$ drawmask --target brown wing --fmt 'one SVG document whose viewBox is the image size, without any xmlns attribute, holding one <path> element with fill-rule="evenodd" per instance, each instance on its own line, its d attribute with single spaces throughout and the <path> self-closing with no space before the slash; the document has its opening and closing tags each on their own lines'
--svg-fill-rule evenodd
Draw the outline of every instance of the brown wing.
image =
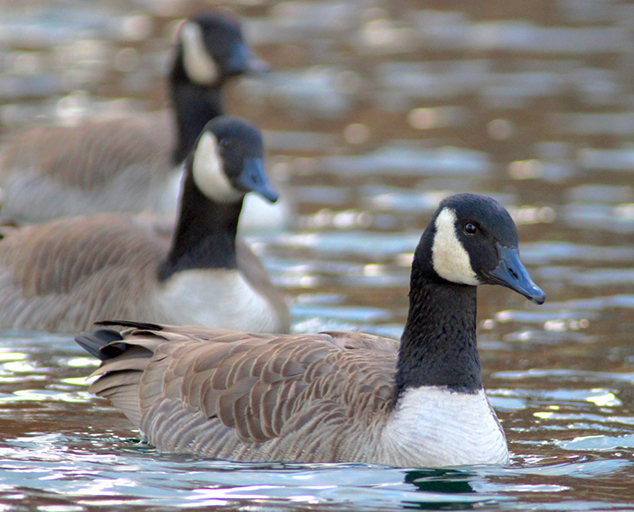
<svg viewBox="0 0 634 512">
<path fill-rule="evenodd" d="M 172 126 L 164 113 L 138 115 L 133 118 L 84 123 L 74 127 L 41 127 L 11 136 L 4 145 L 0 157 L 0 187 L 2 191 L 2 218 L 22 222 L 41 222 L 64 216 L 79 215 L 118 211 L 131 212 L 154 211 L 172 214 L 177 200 L 171 178 L 179 172 L 172 165 L 170 152 L 173 145 Z"/>
<path fill-rule="evenodd" d="M 168 249 L 168 241 L 153 235 L 151 226 L 131 216 L 120 214 L 70 218 L 12 231 L 0 243 L 0 324 L 4 327 L 22 327 L 32 329 L 58 331 L 87 329 L 96 321 L 107 317 L 142 318 L 133 316 L 142 314 L 141 310 L 128 310 L 127 293 L 138 297 L 148 293 L 156 274 L 156 268 Z"/>
<path fill-rule="evenodd" d="M 138 411 L 123 410 L 145 433 L 150 441 L 164 451 L 195 453 L 215 457 L 238 459 L 316 460 L 320 458 L 336 460 L 337 455 L 316 449 L 332 431 L 320 429 L 320 425 L 340 426 L 371 422 L 375 414 L 389 410 L 392 394 L 392 380 L 395 367 L 397 342 L 372 336 L 352 333 L 327 333 L 304 335 L 249 334 L 223 330 L 187 327 L 163 327 L 162 331 L 132 331 L 125 336 L 125 342 L 135 346 L 155 345 L 147 354 L 146 366 L 141 370 L 128 366 L 125 355 L 106 361 L 97 373 L 106 375 L 93 385 L 94 392 L 111 397 L 116 404 L 117 394 L 138 396 Z M 137 381 L 130 385 L 130 371 L 138 373 Z M 167 341 L 156 345 L 158 339 Z"/>
<path fill-rule="evenodd" d="M 7 143 L 2 155 L 2 175 L 15 170 L 27 171 L 55 181 L 64 186 L 75 187 L 86 190 L 101 186 L 131 166 L 138 165 L 154 166 L 158 162 L 157 170 L 169 171 L 169 152 L 171 148 L 170 138 L 164 135 L 167 127 L 156 126 L 165 121 L 156 116 L 138 116 L 134 118 L 116 119 L 98 122 L 85 122 L 78 126 L 68 127 L 40 127 L 14 135 Z M 148 174 L 145 178 L 148 183 L 152 176 Z"/>
</svg>

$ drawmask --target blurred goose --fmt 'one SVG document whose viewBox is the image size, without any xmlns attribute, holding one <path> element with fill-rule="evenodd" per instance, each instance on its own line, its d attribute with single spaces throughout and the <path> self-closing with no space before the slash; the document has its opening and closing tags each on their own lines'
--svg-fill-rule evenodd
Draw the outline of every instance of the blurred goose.
<svg viewBox="0 0 634 512">
<path fill-rule="evenodd" d="M 244 196 L 249 191 L 255 191 L 272 202 L 278 198 L 263 172 L 263 150 L 260 132 L 251 124 L 238 118 L 219 116 L 207 124 L 187 162 L 179 219 L 171 241 L 160 233 L 155 222 L 141 216 L 110 214 L 69 218 L 10 231 L 0 243 L 0 328 L 21 328 L 45 331 L 67 332 L 87 329 L 96 321 L 106 318 L 131 318 L 154 322 L 206 325 L 263 332 L 289 332 L 289 312 L 283 297 L 273 286 L 257 258 L 244 244 L 236 243 L 236 230 Z"/>
<path fill-rule="evenodd" d="M 75 338 L 80 345 L 103 361 L 90 391 L 111 399 L 159 450 L 225 459 L 259 461 L 340 462 L 378 463 L 396 466 L 439 466 L 509 462 L 505 436 L 482 388 L 480 365 L 476 342 L 476 285 L 495 284 L 506 286 L 540 305 L 546 299 L 519 260 L 517 230 L 508 212 L 491 198 L 463 193 L 443 200 L 416 248 L 412 267 L 409 314 L 401 341 L 353 332 L 328 332 L 294 335 L 253 334 L 219 329 L 111 322 L 131 328 L 121 332 L 105 327 Z"/>
<path fill-rule="evenodd" d="M 169 80 L 170 92 L 176 123 L 163 113 L 144 114 L 102 121 L 86 121 L 74 127 L 40 127 L 13 136 L 6 143 L 0 156 L 1 217 L 20 223 L 41 222 L 64 216 L 120 211 L 135 213 L 149 211 L 176 216 L 182 164 L 206 123 L 223 112 L 221 90 L 229 78 L 248 72 L 267 69 L 262 62 L 254 58 L 244 40 L 238 23 L 218 13 L 204 13 L 189 19 L 181 26 Z"/>
</svg>

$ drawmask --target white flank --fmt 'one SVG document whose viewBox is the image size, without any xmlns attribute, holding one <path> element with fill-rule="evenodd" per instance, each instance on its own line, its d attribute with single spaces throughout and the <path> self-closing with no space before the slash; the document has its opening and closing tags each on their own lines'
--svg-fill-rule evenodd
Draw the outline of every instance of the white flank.
<svg viewBox="0 0 634 512">
<path fill-rule="evenodd" d="M 201 136 L 194 155 L 193 166 L 193 173 L 194 179 L 198 187 L 205 195 L 211 199 L 221 203 L 235 202 L 245 194 L 233 188 L 224 171 L 222 159 L 218 151 L 217 141 L 214 135 L 209 132 L 204 132 Z"/>
<path fill-rule="evenodd" d="M 180 35 L 183 48 L 183 62 L 185 70 L 188 76 L 194 83 L 204 86 L 209 86 L 214 84 L 218 78 L 219 74 L 217 65 L 205 48 L 202 31 L 199 25 L 193 22 L 185 22 L 181 28 Z"/>
<path fill-rule="evenodd" d="M 473 394 L 452 392 L 447 389 L 434 386 L 424 386 L 406 391 L 395 411 L 382 432 L 381 441 L 385 447 L 385 452 L 395 458 L 389 463 L 400 466 L 448 466 L 472 464 L 507 464 L 509 459 L 505 436 L 483 390 Z"/>
<path fill-rule="evenodd" d="M 176 218 L 179 208 L 179 203 L 182 191 L 182 186 L 184 175 L 184 166 L 181 164 L 174 168 L 173 172 L 168 176 L 163 185 L 160 195 L 158 195 L 152 210 L 158 214 Z"/>
<path fill-rule="evenodd" d="M 169 279 L 162 290 L 157 295 L 157 299 L 167 318 L 172 318 L 171 323 L 183 325 L 198 325 L 247 331 L 262 332 L 275 332 L 278 328 L 275 315 L 268 301 L 253 290 L 237 270 L 201 270 L 179 271 Z"/>
<path fill-rule="evenodd" d="M 467 252 L 457 237 L 455 225 L 456 219 L 455 212 L 449 208 L 444 208 L 437 217 L 435 223 L 436 231 L 432 248 L 433 260 L 433 267 L 437 274 L 448 281 L 461 284 L 474 285 L 481 284 L 472 268 L 469 256 Z"/>
</svg>

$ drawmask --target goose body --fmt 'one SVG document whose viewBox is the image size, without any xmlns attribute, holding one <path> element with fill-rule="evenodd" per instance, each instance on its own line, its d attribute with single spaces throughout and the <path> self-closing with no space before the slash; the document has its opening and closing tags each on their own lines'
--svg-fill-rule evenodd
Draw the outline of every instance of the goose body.
<svg viewBox="0 0 634 512">
<path fill-rule="evenodd" d="M 75 338 L 78 343 L 103 361 L 90 391 L 110 398 L 159 450 L 233 460 L 378 463 L 396 466 L 443 466 L 467 464 L 505 464 L 509 457 L 504 433 L 483 391 L 475 336 L 476 285 L 501 284 L 541 304 L 545 295 L 532 281 L 518 258 L 516 227 L 507 212 L 493 199 L 468 193 L 445 198 L 422 237 L 412 267 L 409 316 L 401 341 L 356 332 L 326 332 L 315 334 L 285 335 L 257 334 L 206 328 L 111 322 L 128 328 L 121 331 L 103 327 Z"/>
<path fill-rule="evenodd" d="M 286 332 L 289 328 L 289 313 L 284 299 L 271 283 L 261 263 L 245 244 L 236 238 L 236 229 L 244 195 L 251 189 L 274 201 L 276 196 L 263 173 L 261 138 L 258 129 L 246 122 L 235 118 L 220 116 L 206 126 L 187 163 L 179 221 L 172 237 L 166 236 L 164 225 L 152 218 L 127 214 L 107 214 L 73 217 L 9 231 L 0 244 L 0 327 L 62 332 L 81 330 L 104 318 L 137 318 L 155 322 L 202 325 L 267 332 Z"/>
<path fill-rule="evenodd" d="M 103 212 L 153 212 L 174 217 L 177 211 L 182 164 L 206 123 L 223 112 L 221 89 L 230 78 L 247 72 L 265 69 L 264 65 L 253 57 L 242 37 L 239 24 L 217 13 L 204 13 L 188 20 L 182 25 L 169 78 L 170 94 L 175 118 L 163 112 L 143 114 L 131 117 L 98 121 L 84 121 L 75 126 L 40 127 L 11 135 L 4 143 L 0 156 L 1 218 L 19 223 L 42 222 L 63 216 L 91 214 Z"/>
<path fill-rule="evenodd" d="M 85 122 L 75 127 L 41 127 L 24 132 L 7 143 L 0 154 L 0 188 L 2 192 L 0 218 L 21 224 L 26 223 L 43 222 L 61 217 L 106 212 L 152 212 L 173 216 L 176 210 L 174 182 L 180 179 L 181 170 L 172 166 L 169 149 L 168 130 L 161 130 L 156 137 L 151 136 L 156 127 L 152 120 L 166 127 L 170 124 L 166 117 L 145 115 L 132 119 L 116 119 L 104 121 Z"/>
</svg>

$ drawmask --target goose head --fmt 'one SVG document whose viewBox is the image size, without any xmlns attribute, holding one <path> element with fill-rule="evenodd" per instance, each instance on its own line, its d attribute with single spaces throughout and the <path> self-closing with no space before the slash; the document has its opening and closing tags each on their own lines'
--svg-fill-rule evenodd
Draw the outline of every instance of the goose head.
<svg viewBox="0 0 634 512">
<path fill-rule="evenodd" d="M 208 122 L 198 137 L 185 163 L 185 172 L 181 188 L 180 209 L 170 251 L 159 269 L 159 277 L 163 282 L 178 271 L 192 269 L 237 269 L 236 234 L 244 197 L 249 192 L 255 192 L 273 203 L 279 198 L 265 174 L 263 159 L 263 144 L 260 131 L 248 121 L 232 116 L 219 116 Z"/>
<path fill-rule="evenodd" d="M 427 267 L 430 272 L 451 283 L 475 286 L 484 284 L 499 285 L 509 288 L 538 304 L 543 304 L 546 295 L 532 280 L 528 272 L 521 262 L 519 256 L 517 229 L 508 211 L 492 198 L 479 195 L 465 193 L 452 196 L 442 201 L 422 238 L 417 253 L 421 255 L 419 263 Z"/>
<path fill-rule="evenodd" d="M 468 394 L 479 393 L 482 388 L 481 373 L 476 334 L 477 285 L 492 284 L 505 286 L 539 304 L 544 302 L 545 294 L 532 280 L 519 258 L 517 229 L 510 215 L 499 203 L 488 197 L 472 194 L 458 194 L 442 201 L 424 233 L 416 250 L 412 268 L 408 317 L 401 341 L 394 399 L 395 406 L 405 396 L 407 390 L 430 386 Z"/>
<path fill-rule="evenodd" d="M 257 193 L 272 203 L 277 200 L 278 195 L 270 183 L 264 171 L 263 154 L 263 144 L 260 131 L 248 121 L 230 116 L 220 116 L 207 123 L 199 137 L 191 158 L 190 168 L 195 185 L 207 198 L 216 203 L 232 203 L 241 201 L 245 194 L 252 191 Z"/>
<path fill-rule="evenodd" d="M 268 71 L 268 65 L 256 57 L 249 48 L 243 38 L 240 26 L 236 21 L 215 12 L 200 14 L 185 21 L 179 31 L 179 41 L 177 59 L 182 59 L 182 68 L 187 79 L 197 85 L 203 87 L 208 87 L 220 85 L 228 78 L 246 73 Z"/>
</svg>

